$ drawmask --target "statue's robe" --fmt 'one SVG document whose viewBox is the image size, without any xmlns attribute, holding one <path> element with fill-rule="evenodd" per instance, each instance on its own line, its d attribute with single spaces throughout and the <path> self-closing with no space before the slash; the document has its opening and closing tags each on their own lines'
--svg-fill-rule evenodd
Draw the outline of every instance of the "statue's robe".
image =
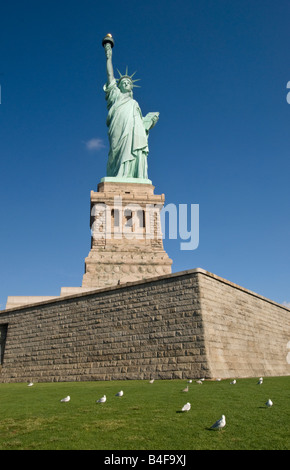
<svg viewBox="0 0 290 470">
<path fill-rule="evenodd" d="M 107 168 L 107 176 L 122 177 L 148 178 L 148 173 L 147 156 L 149 151 L 148 146 L 148 133 L 145 129 L 141 110 L 137 102 L 132 97 L 132 93 L 122 93 L 118 87 L 115 79 L 109 84 L 104 85 L 104 90 L 106 94 L 108 113 L 107 120 L 108 132 L 110 147 Z"/>
</svg>

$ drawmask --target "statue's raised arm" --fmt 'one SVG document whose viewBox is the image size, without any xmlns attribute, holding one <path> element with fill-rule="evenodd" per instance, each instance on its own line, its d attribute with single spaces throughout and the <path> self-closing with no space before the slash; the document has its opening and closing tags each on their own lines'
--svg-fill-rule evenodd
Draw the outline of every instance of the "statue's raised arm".
<svg viewBox="0 0 290 470">
<path fill-rule="evenodd" d="M 114 74 L 112 62 L 112 49 L 114 46 L 114 41 L 111 35 L 109 33 L 103 40 L 103 47 L 104 47 L 107 60 L 107 80 L 108 86 L 114 79 Z"/>
<path fill-rule="evenodd" d="M 148 182 L 148 175 L 147 158 L 149 150 L 148 147 L 148 138 L 149 130 L 153 128 L 159 117 L 159 113 L 149 113 L 143 118 L 139 104 L 133 98 L 133 87 L 138 86 L 134 84 L 137 80 L 133 80 L 134 74 L 128 75 L 128 68 L 123 76 L 119 71 L 120 79 L 115 80 L 112 62 L 112 50 L 114 43 L 113 37 L 109 34 L 104 38 L 102 43 L 106 53 L 107 82 L 104 86 L 106 97 L 108 111 L 107 122 L 110 147 L 107 168 L 107 176 L 120 179 L 123 181 L 129 178 L 136 178 L 136 182 Z"/>
</svg>

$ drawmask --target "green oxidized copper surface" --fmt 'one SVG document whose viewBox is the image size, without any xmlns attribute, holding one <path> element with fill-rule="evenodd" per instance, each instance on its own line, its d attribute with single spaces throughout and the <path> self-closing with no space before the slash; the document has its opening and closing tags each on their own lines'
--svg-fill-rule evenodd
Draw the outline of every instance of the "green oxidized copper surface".
<svg viewBox="0 0 290 470">
<path fill-rule="evenodd" d="M 149 130 L 152 129 L 158 120 L 159 116 L 158 112 L 149 113 L 143 118 L 139 104 L 133 97 L 133 89 L 137 80 L 132 80 L 135 73 L 129 76 L 128 68 L 123 76 L 118 70 L 120 76 L 118 80 L 114 77 L 112 58 L 112 48 L 114 45 L 114 41 L 111 35 L 107 35 L 103 40 L 103 46 L 105 50 L 107 61 L 107 82 L 104 87 L 108 111 L 107 119 L 108 133 L 110 147 L 107 166 L 107 178 L 113 178 L 117 182 L 133 182 L 151 184 L 151 182 L 148 178 L 148 168 L 147 159 L 149 151 L 148 142 Z"/>
</svg>

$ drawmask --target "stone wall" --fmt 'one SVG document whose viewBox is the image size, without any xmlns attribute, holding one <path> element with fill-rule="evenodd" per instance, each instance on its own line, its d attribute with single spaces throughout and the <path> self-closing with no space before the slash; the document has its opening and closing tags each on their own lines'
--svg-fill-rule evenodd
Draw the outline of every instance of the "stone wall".
<svg viewBox="0 0 290 470">
<path fill-rule="evenodd" d="M 8 324 L 4 354 L 0 374 L 0 382 L 41 381 L 58 381 L 169 378 L 226 377 L 234 376 L 290 375 L 290 366 L 286 360 L 286 349 L 290 336 L 290 311 L 283 307 L 200 269 L 183 272 L 85 293 L 55 299 L 37 304 L 6 310 L 0 313 L 0 327 Z"/>
<path fill-rule="evenodd" d="M 174 378 L 189 376 L 209 375 L 203 339 L 201 315 L 198 292 L 198 277 L 194 274 L 189 276 L 167 276 L 163 278 L 100 290 L 94 293 L 78 295 L 3 312 L 0 316 L 0 324 L 8 323 L 8 328 L 3 365 L 0 377 L 1 382 L 34 380 L 43 381 L 105 380 L 115 379 Z"/>
<path fill-rule="evenodd" d="M 287 361 L 288 348 L 290 337 L 290 310 L 283 306 L 223 279 L 208 273 L 209 274 L 199 276 L 199 287 L 202 309 L 202 316 L 204 328 L 204 338 L 209 368 L 213 377 L 243 377 L 277 375 L 290 375 L 290 365 Z"/>
</svg>

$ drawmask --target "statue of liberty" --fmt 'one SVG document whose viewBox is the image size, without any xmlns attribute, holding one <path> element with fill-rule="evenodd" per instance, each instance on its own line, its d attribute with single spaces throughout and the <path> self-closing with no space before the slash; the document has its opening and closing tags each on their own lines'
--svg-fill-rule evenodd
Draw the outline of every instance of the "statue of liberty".
<svg viewBox="0 0 290 470">
<path fill-rule="evenodd" d="M 155 125 L 159 117 L 159 112 L 148 113 L 144 118 L 138 103 L 133 98 L 133 87 L 138 86 L 134 84 L 137 80 L 132 80 L 135 73 L 130 76 L 127 69 L 124 76 L 118 71 L 120 76 L 118 80 L 115 80 L 112 62 L 112 50 L 114 43 L 112 36 L 108 34 L 103 40 L 103 45 L 107 60 L 107 82 L 104 86 L 106 97 L 108 111 L 107 122 L 110 147 L 107 168 L 107 177 L 148 179 L 148 171 L 147 158 L 149 150 L 148 143 L 149 130 Z"/>
</svg>

